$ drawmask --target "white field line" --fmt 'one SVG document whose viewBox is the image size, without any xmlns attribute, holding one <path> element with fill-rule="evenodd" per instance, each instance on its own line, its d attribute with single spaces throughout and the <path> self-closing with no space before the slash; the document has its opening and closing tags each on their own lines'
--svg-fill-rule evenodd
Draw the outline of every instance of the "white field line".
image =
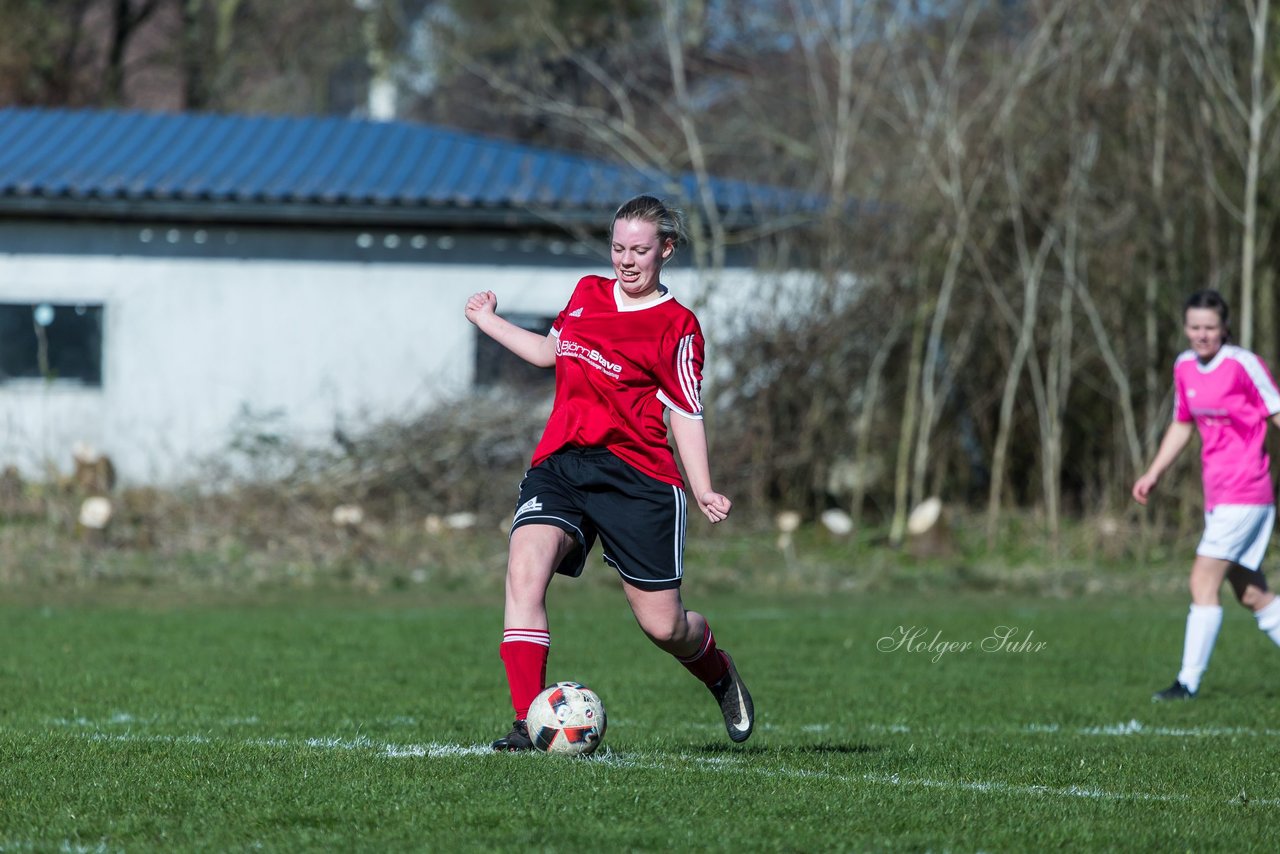
<svg viewBox="0 0 1280 854">
<path fill-rule="evenodd" d="M 703 770 L 730 770 L 734 773 L 750 773 L 771 778 L 791 778 L 853 783 L 863 782 L 896 787 L 968 791 L 1019 796 L 1043 796 L 1100 800 L 1179 803 L 1193 803 L 1205 799 L 1173 794 L 1167 795 L 1139 792 L 1112 792 L 1096 788 L 1075 786 L 1059 787 L 990 781 L 938 780 L 929 778 L 904 777 L 898 774 L 878 774 L 846 775 L 806 769 L 775 769 L 755 767 L 743 760 L 715 758 L 684 757 Z M 662 762 L 644 762 L 614 754 L 607 754 L 594 760 L 624 767 L 667 770 L 674 767 Z M 1260 799 L 1248 798 L 1248 805 L 1280 807 L 1280 799 Z M 1240 799 L 1232 798 L 1226 803 L 1241 804 Z"/>
<path fill-rule="evenodd" d="M 1057 734 L 1112 737 L 1121 736 L 1146 736 L 1180 738 L 1246 737 L 1255 738 L 1280 738 L 1280 729 L 1239 727 L 1177 727 L 1153 726 L 1131 719 L 1125 722 L 1077 727 L 1068 727 L 1055 723 L 1033 723 L 992 727 L 918 727 L 905 724 L 869 724 L 862 728 L 875 733 L 940 737 L 978 734 L 1029 735 Z M 106 719 L 97 721 L 82 717 L 50 719 L 52 726 L 101 731 L 106 728 L 124 727 L 129 731 L 159 723 L 158 719 L 117 712 Z M 756 727 L 760 732 L 820 734 L 848 729 L 824 723 L 780 725 L 761 721 Z M 262 722 L 255 715 L 228 719 L 217 722 L 223 726 L 256 726 Z M 719 732 L 722 725 L 709 723 L 690 723 L 691 729 Z M 394 725 L 413 725 L 417 722 L 412 718 L 400 717 L 378 722 Z"/>
<path fill-rule="evenodd" d="M 847 735 L 860 729 L 872 733 L 900 735 L 926 735 L 936 737 L 982 734 L 991 735 L 1036 735 L 1053 734 L 1091 736 L 1149 736 L 1187 738 L 1237 737 L 1272 738 L 1280 737 L 1280 729 L 1260 729 L 1245 727 L 1173 727 L 1149 725 L 1133 719 L 1125 722 L 1075 727 L 1052 723 L 1037 723 L 984 727 L 961 726 L 953 727 L 922 727 L 903 724 L 868 724 L 861 727 L 849 726 L 834 727 L 829 724 L 812 723 L 780 725 L 762 721 L 756 725 L 757 731 L 784 734 L 804 733 L 809 735 L 838 732 Z M 723 726 L 717 722 L 688 723 L 688 728 L 709 732 L 720 732 Z"/>
<path fill-rule="evenodd" d="M 862 775 L 865 781 L 895 786 L 948 790 L 961 790 L 1008 795 L 1046 796 L 1121 801 L 1166 802 L 1182 803 L 1197 800 L 1183 795 L 1163 795 L 1139 792 L 1121 793 L 1077 786 L 1061 787 L 1015 784 L 987 781 L 943 781 L 926 778 L 903 778 L 896 774 L 888 775 L 869 775 Z M 1250 799 L 1249 804 L 1280 806 L 1280 799 L 1256 800 Z"/>
<path fill-rule="evenodd" d="M 1239 727 L 1172 727 L 1147 725 L 1133 718 L 1125 722 L 1075 727 L 1064 726 L 1056 723 L 1033 723 L 992 727 L 920 727 L 903 724 L 869 724 L 862 728 L 869 732 L 899 735 L 923 735 L 939 737 L 979 734 L 1028 735 L 1056 734 L 1111 737 L 1122 736 L 1147 736 L 1181 738 L 1247 737 L 1258 738 L 1280 738 L 1280 729 Z M 116 712 L 104 720 L 94 720 L 82 717 L 50 719 L 52 726 L 75 728 L 100 732 L 105 729 L 123 727 L 129 731 L 159 723 L 158 718 L 138 716 L 124 712 Z M 756 727 L 760 732 L 819 734 L 834 732 L 848 733 L 848 727 L 835 727 L 826 723 L 797 723 L 783 726 L 762 720 Z M 224 719 L 216 723 L 222 726 L 256 726 L 262 722 L 256 715 Z M 695 722 L 688 725 L 692 729 L 720 732 L 722 725 L 718 723 Z M 396 717 L 378 724 L 416 725 L 415 718 Z M 362 736 L 353 743 L 366 750 L 369 744 Z"/>
<path fill-rule="evenodd" d="M 1076 727 L 1067 727 L 1051 723 L 1032 723 L 1021 726 L 991 727 L 921 728 L 901 724 L 885 725 L 874 724 L 867 727 L 871 731 L 899 734 L 912 734 L 938 736 L 976 734 L 1056 734 L 1094 736 L 1151 736 L 1189 738 L 1234 737 L 1275 738 L 1280 736 L 1280 730 L 1242 727 L 1170 727 L 1146 725 L 1135 719 L 1122 723 Z"/>
<path fill-rule="evenodd" d="M 78 841 L 64 840 L 55 847 L 50 847 L 48 843 L 42 842 L 38 844 L 33 841 L 25 841 L 7 842 L 0 840 L 0 854 L 9 854 L 9 852 L 36 852 L 55 851 L 61 854 L 111 854 L 111 852 L 122 852 L 123 849 L 109 847 L 105 841 L 94 844 L 83 843 Z"/>
<path fill-rule="evenodd" d="M 1097 800 L 1172 803 L 1193 803 L 1206 800 L 1185 795 L 1138 792 L 1115 792 L 1097 788 L 1076 786 L 1060 787 L 985 780 L 946 780 L 878 773 L 847 775 L 816 770 L 761 767 L 748 758 L 677 755 L 669 762 L 644 754 L 626 754 L 608 751 L 587 761 L 618 767 L 646 770 L 686 770 L 691 767 L 708 773 L 751 774 L 768 778 L 818 780 L 854 784 L 870 784 L 900 788 L 918 788 L 945 791 L 966 791 L 1008 796 L 1030 796 Z M 105 742 L 184 743 L 201 744 L 219 742 L 274 748 L 306 748 L 334 751 L 359 751 L 390 759 L 433 758 L 453 758 L 494 755 L 488 745 L 418 744 L 385 743 L 364 737 L 346 738 L 261 738 L 244 740 L 211 738 L 197 735 L 157 735 L 93 732 L 84 734 L 87 739 Z M 1280 807 L 1280 798 L 1250 799 L 1246 802 L 1252 806 Z M 1224 803 L 1241 804 L 1241 800 L 1233 798 Z M 538 753 L 523 758 L 538 758 Z"/>
<path fill-rule="evenodd" d="M 278 748 L 309 748 L 333 751 L 367 751 L 389 758 L 440 758 L 479 755 L 488 755 L 494 751 L 487 745 L 464 746 L 433 743 L 424 745 L 384 743 L 361 737 L 343 739 L 334 737 L 297 739 L 279 738 L 232 739 L 192 735 L 164 735 L 132 733 L 111 733 L 94 732 L 83 734 L 86 739 L 103 742 L 170 743 L 205 744 L 214 743 L 232 743 L 255 747 Z"/>
</svg>

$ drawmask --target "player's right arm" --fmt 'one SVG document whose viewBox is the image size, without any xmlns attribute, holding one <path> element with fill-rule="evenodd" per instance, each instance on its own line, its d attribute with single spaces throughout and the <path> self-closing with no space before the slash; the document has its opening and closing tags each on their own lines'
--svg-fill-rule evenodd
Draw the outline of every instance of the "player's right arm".
<svg viewBox="0 0 1280 854">
<path fill-rule="evenodd" d="M 1189 442 L 1194 431 L 1194 423 L 1190 421 L 1175 421 L 1170 424 L 1165 433 L 1155 457 L 1147 471 L 1138 478 L 1132 489 L 1132 496 L 1138 503 L 1146 505 L 1150 492 L 1155 488 L 1164 472 L 1169 468 Z"/>
<path fill-rule="evenodd" d="M 491 290 L 473 294 L 467 301 L 464 313 L 468 320 L 484 333 L 519 357 L 538 367 L 551 367 L 555 365 L 556 351 L 556 337 L 550 333 L 542 336 L 511 323 L 496 314 L 497 298 Z"/>
</svg>

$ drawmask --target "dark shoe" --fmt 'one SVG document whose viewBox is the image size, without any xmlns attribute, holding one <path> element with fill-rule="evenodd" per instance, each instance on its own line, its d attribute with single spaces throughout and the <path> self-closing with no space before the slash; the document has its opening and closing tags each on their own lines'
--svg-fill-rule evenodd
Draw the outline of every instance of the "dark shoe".
<svg viewBox="0 0 1280 854">
<path fill-rule="evenodd" d="M 730 656 L 722 651 L 728 668 L 724 676 L 710 689 L 720 706 L 728 735 L 734 743 L 745 742 L 751 735 L 754 724 L 754 709 L 750 694 L 742 681 Z"/>
<path fill-rule="evenodd" d="M 1169 688 L 1159 691 L 1152 695 L 1152 701 L 1157 702 L 1180 700 L 1188 700 L 1192 699 L 1196 696 L 1196 692 L 1191 691 L 1179 681 L 1175 681 Z"/>
<path fill-rule="evenodd" d="M 512 729 L 508 734 L 492 743 L 492 749 L 496 751 L 505 751 L 510 752 L 528 750 L 533 748 L 533 744 L 528 734 L 526 720 L 515 720 Z"/>
</svg>

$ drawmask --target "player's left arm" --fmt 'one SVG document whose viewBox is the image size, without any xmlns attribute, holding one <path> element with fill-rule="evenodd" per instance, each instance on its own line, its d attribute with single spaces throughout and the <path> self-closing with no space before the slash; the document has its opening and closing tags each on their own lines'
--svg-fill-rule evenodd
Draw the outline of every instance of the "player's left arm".
<svg viewBox="0 0 1280 854">
<path fill-rule="evenodd" d="M 669 428 L 684 467 L 691 491 L 701 510 L 712 523 L 723 521 L 730 513 L 732 506 L 730 499 L 714 490 L 711 480 L 704 423 L 701 418 L 691 417 L 679 411 L 671 411 Z"/>
<path fill-rule="evenodd" d="M 1250 351 L 1244 351 L 1240 364 L 1243 366 L 1252 386 L 1252 392 L 1257 403 L 1268 413 L 1267 420 L 1280 429 L 1280 391 L 1264 360 Z"/>
<path fill-rule="evenodd" d="M 712 523 L 724 521 L 733 506 L 728 498 L 714 490 L 711 480 L 701 398 L 702 371 L 704 355 L 704 341 L 697 319 L 689 314 L 678 331 L 662 348 L 667 355 L 660 363 L 656 372 L 658 387 L 657 397 L 667 407 L 669 430 L 683 463 L 691 492 L 702 511 Z"/>
</svg>

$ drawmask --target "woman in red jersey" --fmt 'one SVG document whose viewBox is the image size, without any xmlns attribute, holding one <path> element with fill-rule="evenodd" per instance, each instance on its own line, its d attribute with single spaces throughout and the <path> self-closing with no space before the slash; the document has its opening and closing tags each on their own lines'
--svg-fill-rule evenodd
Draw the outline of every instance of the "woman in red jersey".
<svg viewBox="0 0 1280 854">
<path fill-rule="evenodd" d="M 645 634 L 707 685 L 719 703 L 730 739 L 739 743 L 750 737 L 754 722 L 753 702 L 729 655 L 718 649 L 705 616 L 685 609 L 680 595 L 686 515 L 685 486 L 667 438 L 674 439 L 697 507 L 714 524 L 727 518 L 732 502 L 712 487 L 700 396 L 704 341 L 697 319 L 660 281 L 661 270 L 683 239 L 680 215 L 652 196 L 639 196 L 620 206 L 611 225 L 613 277 L 584 276 L 545 337 L 523 329 L 499 317 L 495 293 L 487 290 L 469 297 L 464 313 L 480 330 L 532 365 L 556 368 L 556 389 L 552 411 L 521 486 L 510 539 L 501 657 L 505 666 L 515 718 L 511 732 L 493 743 L 494 750 L 523 750 L 533 747 L 524 722 L 530 702 L 544 687 L 550 635 L 544 598 L 553 574 L 579 575 L 596 538 L 601 540 L 604 560 L 618 572 L 634 616 Z"/>
</svg>

